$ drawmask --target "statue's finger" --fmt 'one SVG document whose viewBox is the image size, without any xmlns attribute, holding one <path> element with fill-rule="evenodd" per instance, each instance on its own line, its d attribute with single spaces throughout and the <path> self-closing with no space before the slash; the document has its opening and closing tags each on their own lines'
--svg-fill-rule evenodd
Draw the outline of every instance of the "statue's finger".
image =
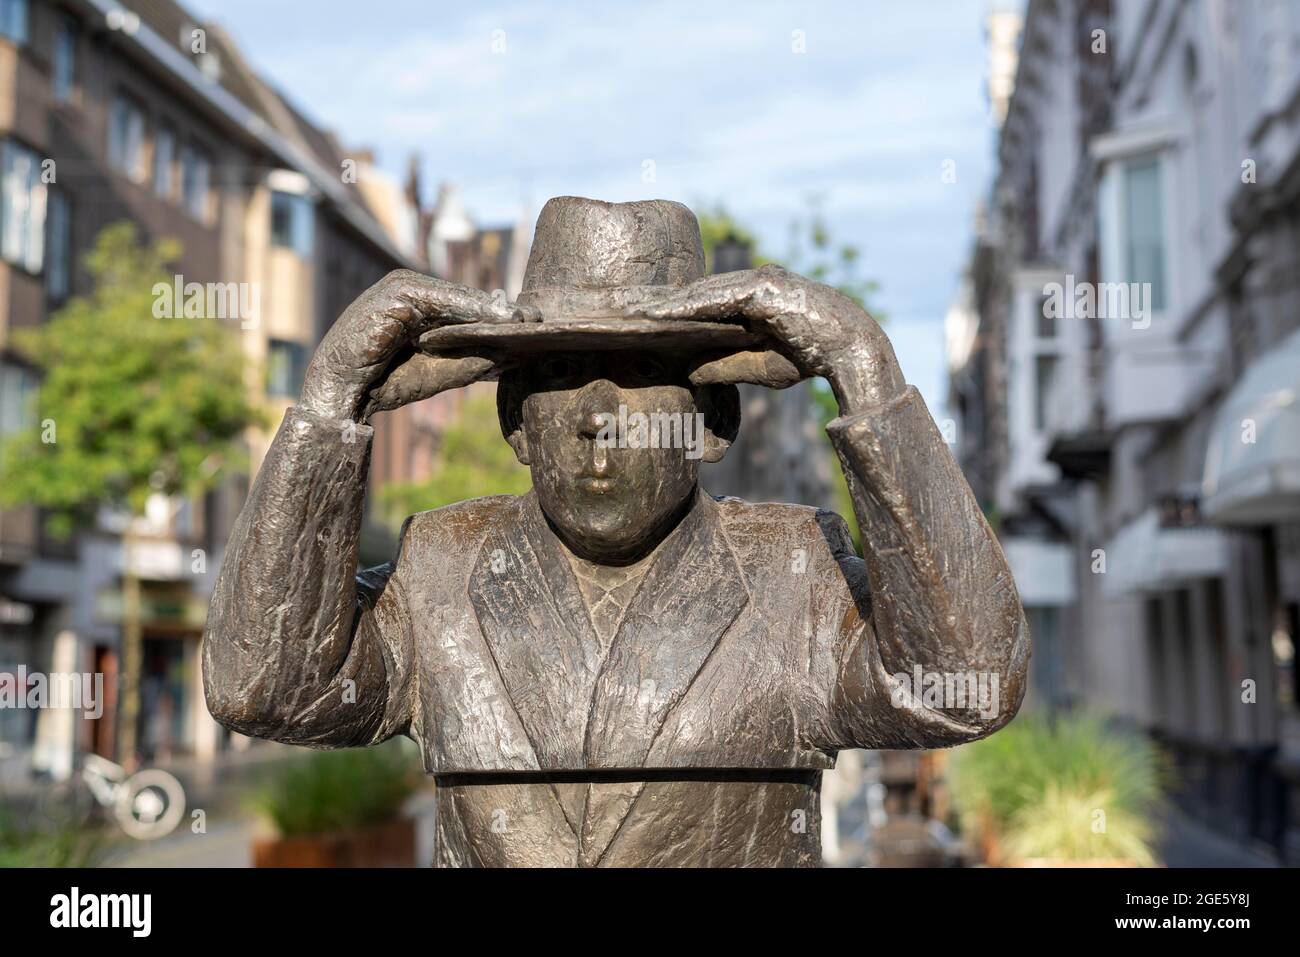
<svg viewBox="0 0 1300 957">
<path fill-rule="evenodd" d="M 648 318 L 670 320 L 697 320 L 704 321 L 727 318 L 743 314 L 743 300 L 725 290 L 710 289 L 699 293 L 695 292 L 663 302 L 634 307 L 629 313 Z"/>
<path fill-rule="evenodd" d="M 371 315 L 388 315 L 402 322 L 405 326 L 422 331 L 433 324 L 470 322 L 509 317 L 513 311 L 503 295 L 495 297 L 481 290 L 403 269 L 391 272 L 363 294 L 354 308 Z"/>
<path fill-rule="evenodd" d="M 747 318 L 769 318 L 773 311 L 770 305 L 760 293 L 776 294 L 779 277 L 757 270 L 744 270 L 708 277 L 665 299 L 637 307 L 636 312 L 650 318 L 698 320 L 724 320 Z"/>
<path fill-rule="evenodd" d="M 746 351 L 704 361 L 691 372 L 690 380 L 695 386 L 747 383 L 778 389 L 787 388 L 806 378 L 789 359 L 773 351 Z"/>
<path fill-rule="evenodd" d="M 466 386 L 483 378 L 493 371 L 495 364 L 492 360 L 481 357 L 450 358 L 416 353 L 390 373 L 382 384 L 371 392 L 368 413 L 389 410 L 428 398 L 445 391 Z"/>
</svg>

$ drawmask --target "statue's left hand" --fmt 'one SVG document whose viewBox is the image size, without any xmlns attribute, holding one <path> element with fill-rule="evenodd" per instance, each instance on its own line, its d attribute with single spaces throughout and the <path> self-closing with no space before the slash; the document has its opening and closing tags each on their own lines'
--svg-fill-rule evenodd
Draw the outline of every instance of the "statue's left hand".
<svg viewBox="0 0 1300 957">
<path fill-rule="evenodd" d="M 855 302 L 834 289 L 772 265 L 754 269 L 709 276 L 665 296 L 661 301 L 637 306 L 637 314 L 658 319 L 735 321 L 767 336 L 803 376 L 824 376 L 836 391 L 842 404 L 863 405 L 888 401 L 902 392 L 905 384 L 890 341 L 872 317 Z"/>
</svg>

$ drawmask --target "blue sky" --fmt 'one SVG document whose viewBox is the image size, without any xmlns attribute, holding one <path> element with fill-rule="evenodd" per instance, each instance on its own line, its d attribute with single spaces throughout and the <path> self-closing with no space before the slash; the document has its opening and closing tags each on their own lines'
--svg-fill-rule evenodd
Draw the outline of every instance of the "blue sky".
<svg viewBox="0 0 1300 957">
<path fill-rule="evenodd" d="M 616 201 L 662 196 L 695 205 L 721 202 L 777 256 L 787 248 L 789 223 L 816 197 L 836 238 L 861 247 L 864 271 L 881 284 L 877 304 L 909 380 L 921 389 L 936 416 L 943 407 L 942 319 L 969 248 L 973 210 L 990 176 L 993 138 L 984 91 L 983 0 L 710 4 L 448 4 L 398 0 L 322 0 L 309 4 L 269 0 L 198 0 L 189 6 L 224 25 L 253 63 L 316 121 L 336 131 L 347 147 L 371 146 L 383 166 L 400 174 L 411 151 L 420 151 L 429 191 L 443 178 L 458 182 L 471 213 L 482 223 L 513 222 L 525 202 L 534 212 L 550 195 L 575 194 Z M 949 159 L 957 181 L 945 183 L 942 173 Z M 654 182 L 643 182 L 647 159 L 654 163 Z M 800 31 L 805 52 L 795 53 L 796 31 Z"/>
</svg>

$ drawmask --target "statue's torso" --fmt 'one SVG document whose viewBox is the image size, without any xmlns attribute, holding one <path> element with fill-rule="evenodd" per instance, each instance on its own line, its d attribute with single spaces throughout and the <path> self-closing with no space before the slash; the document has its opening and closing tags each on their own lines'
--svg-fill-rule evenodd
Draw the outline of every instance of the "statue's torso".
<svg viewBox="0 0 1300 957">
<path fill-rule="evenodd" d="M 410 633 L 410 647 L 392 650 L 392 662 L 412 661 L 403 681 L 418 703 L 410 729 L 439 785 L 438 862 L 445 865 L 809 865 L 819 862 L 818 797 L 821 771 L 834 765 L 828 725 L 850 594 L 813 509 L 708 502 L 691 526 L 676 531 L 635 586 L 614 594 L 621 611 L 603 624 L 571 568 L 521 499 L 473 502 L 409 528 L 395 578 L 409 622 L 381 622 L 385 633 Z"/>
</svg>

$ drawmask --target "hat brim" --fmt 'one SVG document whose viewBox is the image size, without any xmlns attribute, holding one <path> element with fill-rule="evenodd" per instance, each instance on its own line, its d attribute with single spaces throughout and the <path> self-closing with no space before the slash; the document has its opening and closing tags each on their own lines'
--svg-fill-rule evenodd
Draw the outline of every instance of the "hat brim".
<svg viewBox="0 0 1300 957">
<path fill-rule="evenodd" d="M 626 318 L 576 319 L 559 322 L 477 323 L 444 326 L 422 334 L 418 342 L 421 351 L 436 354 L 470 353 L 503 358 L 552 351 L 602 351 L 626 349 L 648 349 L 722 354 L 764 348 L 766 339 L 738 325 L 720 322 Z"/>
</svg>

